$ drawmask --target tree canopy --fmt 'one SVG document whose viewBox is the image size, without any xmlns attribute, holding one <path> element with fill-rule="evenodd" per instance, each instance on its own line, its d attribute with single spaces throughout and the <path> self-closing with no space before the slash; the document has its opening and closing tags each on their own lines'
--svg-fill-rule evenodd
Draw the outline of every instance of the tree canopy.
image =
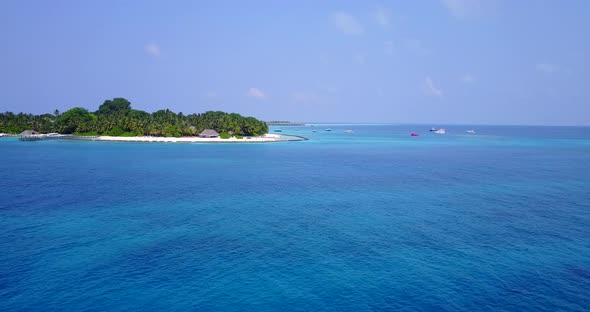
<svg viewBox="0 0 590 312">
<path fill-rule="evenodd" d="M 73 133 L 79 131 L 84 131 L 84 127 L 91 123 L 92 121 L 96 119 L 95 115 L 89 113 L 88 110 L 80 107 L 75 107 L 58 116 L 55 122 L 55 130 L 62 133 Z"/>
<path fill-rule="evenodd" d="M 96 113 L 98 115 L 124 115 L 128 113 L 131 109 L 131 103 L 123 98 L 115 98 L 112 100 L 106 100 L 103 104 L 99 106 L 99 108 Z"/>
<path fill-rule="evenodd" d="M 175 113 L 166 108 L 153 113 L 132 109 L 130 102 L 123 98 L 114 98 L 103 103 L 96 112 L 89 112 L 86 108 L 76 107 L 61 114 L 56 110 L 51 114 L 36 115 L 23 113 L 15 114 L 11 112 L 0 113 L 0 132 L 13 133 L 19 133 L 28 129 L 32 129 L 42 133 L 55 132 L 66 134 L 107 135 L 122 136 L 139 136 L 146 135 L 174 137 L 195 135 L 206 129 L 213 129 L 220 133 L 225 132 L 235 135 L 252 136 L 262 135 L 268 132 L 268 126 L 263 122 L 253 117 L 244 117 L 235 113 L 227 113 L 219 111 L 211 111 L 200 114 L 191 114 Z"/>
</svg>

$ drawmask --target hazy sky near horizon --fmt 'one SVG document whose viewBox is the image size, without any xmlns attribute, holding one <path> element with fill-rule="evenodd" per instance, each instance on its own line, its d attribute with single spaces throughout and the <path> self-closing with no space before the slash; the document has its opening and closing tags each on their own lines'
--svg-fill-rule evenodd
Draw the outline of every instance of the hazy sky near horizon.
<svg viewBox="0 0 590 312">
<path fill-rule="evenodd" d="M 581 0 L 551 1 L 465 0 L 399 1 L 130 1 L 53 1 L 5 0 L 0 2 L 0 111 L 43 113 L 79 106 L 94 110 L 107 98 L 123 97 L 131 101 L 133 107 L 151 112 L 161 108 L 186 113 L 220 110 L 254 116 L 266 120 L 424 123 L 590 125 L 590 1 Z"/>
</svg>

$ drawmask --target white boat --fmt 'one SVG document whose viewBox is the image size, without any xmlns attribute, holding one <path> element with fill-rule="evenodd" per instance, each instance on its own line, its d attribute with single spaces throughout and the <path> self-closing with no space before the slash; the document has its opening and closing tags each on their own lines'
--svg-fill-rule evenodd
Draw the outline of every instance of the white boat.
<svg viewBox="0 0 590 312">
<path fill-rule="evenodd" d="M 326 131 L 333 131 L 329 128 L 328 128 L 326 129 L 324 130 Z"/>
<path fill-rule="evenodd" d="M 467 130 L 466 133 L 471 134 L 475 134 L 476 133 L 475 130 Z"/>
<path fill-rule="evenodd" d="M 439 134 L 446 134 L 446 130 L 443 128 L 433 131 L 434 133 Z"/>
<path fill-rule="evenodd" d="M 433 128 L 430 129 L 431 132 L 439 131 L 437 129 L 433 127 Z"/>
<path fill-rule="evenodd" d="M 351 134 L 355 132 L 352 130 L 345 130 L 344 133 Z"/>
</svg>

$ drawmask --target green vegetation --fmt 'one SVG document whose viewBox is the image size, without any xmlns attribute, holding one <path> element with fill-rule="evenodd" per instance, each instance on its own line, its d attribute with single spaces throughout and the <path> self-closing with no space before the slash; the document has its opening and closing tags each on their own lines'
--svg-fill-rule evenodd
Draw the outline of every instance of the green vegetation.
<svg viewBox="0 0 590 312">
<path fill-rule="evenodd" d="M 97 132 L 93 131 L 89 132 L 76 132 L 73 134 L 80 136 L 98 136 L 99 134 Z"/>
<path fill-rule="evenodd" d="M 219 111 L 211 111 L 200 114 L 191 114 L 175 113 L 167 109 L 149 113 L 131 108 L 131 103 L 122 97 L 104 101 L 96 112 L 89 112 L 86 108 L 76 107 L 60 114 L 57 109 L 51 114 L 36 115 L 21 113 L 15 114 L 11 112 L 0 113 L 0 132 L 11 133 L 19 133 L 28 129 L 32 129 L 42 133 L 58 132 L 64 134 L 72 134 L 92 136 L 99 135 L 122 136 L 141 136 L 145 135 L 175 137 L 197 135 L 205 129 L 212 129 L 220 133 L 222 138 L 230 138 L 232 133 L 234 137 L 249 136 L 258 136 L 268 132 L 268 126 L 263 122 L 253 117 L 244 117 L 235 113 L 230 114 Z"/>
<path fill-rule="evenodd" d="M 227 139 L 231 138 L 231 135 L 229 133 L 225 132 L 221 132 L 220 135 L 219 135 L 221 139 Z"/>
<path fill-rule="evenodd" d="M 243 136 L 239 135 L 235 135 L 233 136 L 237 139 L 243 139 Z"/>
</svg>

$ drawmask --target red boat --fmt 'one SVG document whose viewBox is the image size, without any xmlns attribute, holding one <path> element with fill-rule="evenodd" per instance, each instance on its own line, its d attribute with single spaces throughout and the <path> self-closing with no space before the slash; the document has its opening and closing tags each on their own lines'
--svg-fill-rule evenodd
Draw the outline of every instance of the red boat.
<svg viewBox="0 0 590 312">
<path fill-rule="evenodd" d="M 411 133 L 411 136 L 414 137 L 420 136 L 420 135 L 415 133 Z"/>
</svg>

